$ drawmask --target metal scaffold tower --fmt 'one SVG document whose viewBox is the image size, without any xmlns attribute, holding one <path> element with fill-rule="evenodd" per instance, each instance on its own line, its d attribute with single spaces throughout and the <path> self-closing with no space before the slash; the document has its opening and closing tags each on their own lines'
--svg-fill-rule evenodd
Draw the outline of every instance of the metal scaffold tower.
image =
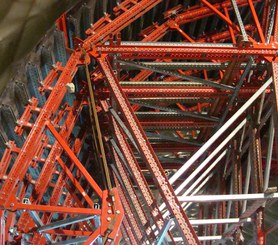
<svg viewBox="0 0 278 245">
<path fill-rule="evenodd" d="M 277 221 L 267 221 L 268 212 L 274 209 L 277 195 L 278 112 L 278 1 L 248 0 L 201 0 L 197 1 L 125 0 L 117 2 L 111 11 L 94 22 L 89 14 L 92 10 L 89 4 L 79 5 L 61 16 L 56 23 L 53 51 L 44 46 L 40 50 L 40 67 L 30 63 L 26 67 L 27 84 L 16 80 L 14 92 L 19 118 L 8 105 L 1 105 L 0 164 L 0 211 L 1 217 L 0 244 L 202 244 L 271 244 L 268 240 L 278 227 Z M 156 20 L 156 14 L 159 22 L 151 23 L 144 21 L 147 16 Z M 73 11 L 78 11 L 78 19 L 73 15 Z"/>
</svg>

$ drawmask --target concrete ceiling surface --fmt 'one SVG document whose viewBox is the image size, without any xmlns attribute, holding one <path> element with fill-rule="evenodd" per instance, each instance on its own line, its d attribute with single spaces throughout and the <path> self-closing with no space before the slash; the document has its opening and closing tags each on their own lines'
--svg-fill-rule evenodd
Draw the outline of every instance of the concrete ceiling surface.
<svg viewBox="0 0 278 245">
<path fill-rule="evenodd" d="M 33 49 L 38 42 L 53 25 L 55 21 L 64 11 L 79 1 L 73 0 L 65 0 L 61 1 L 53 0 L 25 0 L 15 1 L 17 0 L 5 1 L 1 0 L 0 3 L 0 74 L 0 94 L 1 94 L 7 83 L 11 78 L 14 71 L 15 64 Z"/>
</svg>

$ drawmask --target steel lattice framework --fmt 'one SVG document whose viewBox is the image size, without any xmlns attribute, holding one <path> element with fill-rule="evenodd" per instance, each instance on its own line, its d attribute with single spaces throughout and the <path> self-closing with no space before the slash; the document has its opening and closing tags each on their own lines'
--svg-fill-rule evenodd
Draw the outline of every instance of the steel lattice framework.
<svg viewBox="0 0 278 245">
<path fill-rule="evenodd" d="M 31 97 L 16 123 L 15 132 L 20 138 L 21 145 L 17 142 L 10 140 L 0 162 L 1 189 L 0 194 L 1 220 L 1 245 L 5 242 L 27 244 L 119 244 L 121 240 L 126 244 L 199 244 L 205 240 L 209 244 L 222 244 L 231 239 L 237 244 L 243 244 L 243 230 L 249 225 L 253 230 L 253 243 L 266 244 L 267 235 L 277 229 L 277 223 L 267 228 L 264 223 L 265 209 L 271 209 L 278 196 L 277 189 L 271 186 L 271 180 L 277 176 L 278 84 L 278 3 L 274 1 L 251 0 L 197 1 L 195 5 L 189 8 L 178 5 L 164 12 L 164 22 L 154 24 L 141 31 L 142 41 L 121 40 L 121 32 L 156 6 L 162 5 L 163 0 L 124 0 L 115 7 L 113 13 L 105 15 L 85 31 L 87 36 L 83 39 L 71 36 L 66 13 L 57 20 L 57 28 L 62 32 L 66 47 L 71 56 L 65 61 L 59 60 L 47 74 L 37 91 L 39 98 Z M 197 39 L 186 33 L 186 26 L 208 17 L 218 18 L 225 28 Z M 183 42 L 168 42 L 162 38 L 171 32 L 175 32 L 183 38 Z M 76 95 L 71 103 L 65 97 L 72 93 Z M 250 18 L 243 18 L 243 7 L 248 14 Z M 38 91 L 46 97 L 45 101 L 40 99 Z M 191 214 L 195 208 L 198 214 L 194 218 Z"/>
</svg>

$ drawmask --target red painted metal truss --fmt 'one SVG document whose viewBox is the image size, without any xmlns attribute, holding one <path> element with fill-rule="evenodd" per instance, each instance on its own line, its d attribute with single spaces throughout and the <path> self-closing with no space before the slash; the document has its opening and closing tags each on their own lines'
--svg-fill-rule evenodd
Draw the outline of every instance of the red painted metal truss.
<svg viewBox="0 0 278 245">
<path fill-rule="evenodd" d="M 263 224 L 264 208 L 268 198 L 276 198 L 276 190 L 269 188 L 269 180 L 277 174 L 277 163 L 272 159 L 272 155 L 277 157 L 277 93 L 278 10 L 276 1 L 243 0 L 211 1 L 201 0 L 187 10 L 181 5 L 175 6 L 164 13 L 164 23 L 156 23 L 141 32 L 142 41 L 122 41 L 120 32 L 163 0 L 125 0 L 114 8 L 113 18 L 107 14 L 86 31 L 87 39 L 74 38 L 75 49 L 69 49 L 70 37 L 66 23 L 66 14 L 59 19 L 58 28 L 63 31 L 70 56 L 65 66 L 58 62 L 40 85 L 40 92 L 47 95 L 46 103 L 39 108 L 37 98 L 30 99 L 21 118 L 17 120 L 16 133 L 24 138 L 24 145 L 20 147 L 10 140 L 0 163 L 1 188 L 0 193 L 1 221 L 1 245 L 5 242 L 29 244 L 119 244 L 121 240 L 128 244 L 180 244 L 198 244 L 203 241 L 234 239 L 240 245 L 244 223 L 254 220 L 257 244 L 266 244 L 267 232 Z M 222 29 L 197 38 L 186 33 L 188 26 L 211 17 L 222 23 Z M 197 220 L 189 213 L 196 194 L 212 193 L 221 195 L 220 201 L 215 197 L 205 196 L 196 207 L 198 211 Z M 184 38 L 183 42 L 158 42 L 169 32 L 176 32 Z M 72 105 L 66 104 L 64 98 L 77 83 L 79 88 L 75 92 L 75 99 Z M 266 193 L 251 204 L 247 201 L 251 194 L 255 195 Z M 248 19 L 243 20 L 239 9 L 252 13 Z M 86 68 L 87 79 L 77 74 L 78 68 Z M 275 230 L 274 226 L 269 228 L 269 232 Z M 192 201 L 186 201 L 189 195 Z"/>
</svg>

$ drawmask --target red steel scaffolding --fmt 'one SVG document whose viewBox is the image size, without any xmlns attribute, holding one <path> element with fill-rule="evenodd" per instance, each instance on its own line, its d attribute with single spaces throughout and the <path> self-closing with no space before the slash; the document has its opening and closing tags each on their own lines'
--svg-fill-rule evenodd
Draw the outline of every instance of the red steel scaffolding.
<svg viewBox="0 0 278 245">
<path fill-rule="evenodd" d="M 277 176 L 278 84 L 278 4 L 274 1 L 249 0 L 199 1 L 188 9 L 178 5 L 164 12 L 164 23 L 155 23 L 140 32 L 142 41 L 121 41 L 121 32 L 153 8 L 170 1 L 154 0 L 125 0 L 118 4 L 111 15 L 107 14 L 86 30 L 87 39 L 73 38 L 75 49 L 69 48 L 70 38 L 66 22 L 66 12 L 57 22 L 57 27 L 64 33 L 65 43 L 70 56 L 65 66 L 58 61 L 39 87 L 40 92 L 48 95 L 45 104 L 40 107 L 37 98 L 30 99 L 15 129 L 16 134 L 25 137 L 22 147 L 17 146 L 14 141 L 9 141 L 0 163 L 1 188 L 0 195 L 1 219 L 1 244 L 92 244 L 120 244 L 120 240 L 128 244 L 200 244 L 203 240 L 210 244 L 214 241 L 224 244 L 226 240 L 233 240 L 238 244 L 243 244 L 243 228 L 251 222 L 254 230 L 252 239 L 258 244 L 266 244 L 267 236 L 277 229 L 277 223 L 269 227 L 264 224 L 265 208 L 271 208 L 278 197 L 277 190 L 270 185 L 272 176 Z M 185 26 L 214 16 L 225 24 L 225 29 L 199 38 L 187 35 Z M 79 81 L 73 104 L 65 103 L 64 98 L 75 79 Z M 183 42 L 169 42 L 162 38 L 171 32 L 176 32 L 183 38 Z M 190 207 L 197 203 L 198 212 L 197 219 L 190 216 Z M 81 82 L 77 75 L 79 68 L 84 68 L 86 76 Z M 242 12 L 252 14 L 248 21 L 243 19 Z M 30 173 L 31 169 L 39 174 L 35 180 Z M 77 133 L 76 125 L 81 122 L 82 127 Z M 90 136 L 89 150 L 85 146 Z"/>
</svg>

